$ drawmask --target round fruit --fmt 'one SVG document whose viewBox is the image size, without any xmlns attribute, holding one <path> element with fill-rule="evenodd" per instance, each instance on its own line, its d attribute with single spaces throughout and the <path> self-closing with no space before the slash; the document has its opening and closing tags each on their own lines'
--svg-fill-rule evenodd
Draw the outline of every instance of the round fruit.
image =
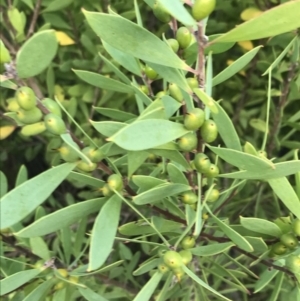
<svg viewBox="0 0 300 301">
<path fill-rule="evenodd" d="M 175 275 L 178 281 L 182 281 L 181 280 L 185 273 L 183 269 L 180 267 L 178 268 L 176 268 L 172 270 L 174 275 Z"/>
<path fill-rule="evenodd" d="M 101 161 L 105 156 L 103 152 L 99 149 L 96 149 L 92 147 L 85 147 L 82 151 L 93 163 L 97 163 Z"/>
<path fill-rule="evenodd" d="M 192 39 L 192 37 L 191 33 L 188 28 L 184 27 L 181 27 L 177 30 L 176 35 L 176 39 L 178 42 L 180 47 L 183 49 L 189 46 L 190 43 Z"/>
<path fill-rule="evenodd" d="M 293 229 L 294 234 L 299 237 L 300 235 L 300 220 L 298 219 L 296 219 L 293 223 L 292 227 Z"/>
<path fill-rule="evenodd" d="M 7 110 L 13 112 L 17 112 L 20 108 L 20 107 L 16 99 L 17 98 L 9 98 L 6 100 L 8 104 L 7 106 Z"/>
<path fill-rule="evenodd" d="M 162 273 L 165 273 L 169 271 L 169 267 L 165 264 L 164 263 L 160 263 L 158 266 L 158 270 Z"/>
<path fill-rule="evenodd" d="M 182 102 L 183 101 L 183 97 L 182 93 L 180 89 L 176 84 L 172 83 L 170 83 L 169 86 L 169 92 L 172 97 L 179 102 Z"/>
<path fill-rule="evenodd" d="M 58 135 L 62 134 L 66 132 L 66 127 L 64 122 L 59 116 L 52 113 L 45 115 L 44 119 L 46 126 L 47 130 L 53 134 Z"/>
<path fill-rule="evenodd" d="M 205 116 L 205 114 L 203 110 L 199 108 L 194 108 L 185 115 L 184 121 L 184 125 L 187 130 L 196 130 L 200 128 L 204 122 Z"/>
<path fill-rule="evenodd" d="M 166 91 L 159 91 L 156 95 L 155 97 L 158 98 L 160 98 L 168 94 L 167 93 Z"/>
<path fill-rule="evenodd" d="M 207 143 L 211 143 L 212 142 L 217 138 L 218 132 L 217 126 L 215 122 L 214 121 L 209 119 L 210 120 L 205 120 L 200 130 L 202 139 Z"/>
<path fill-rule="evenodd" d="M 197 195 L 191 191 L 186 191 L 188 192 L 184 192 L 180 197 L 180 200 L 184 203 L 186 204 L 191 205 L 196 203 L 198 199 Z"/>
<path fill-rule="evenodd" d="M 148 66 L 147 65 L 144 69 L 144 71 L 146 75 L 149 79 L 153 80 L 157 78 L 158 74 L 155 70 Z"/>
<path fill-rule="evenodd" d="M 115 190 L 120 191 L 123 187 L 123 183 L 122 178 L 121 176 L 117 174 L 112 174 L 114 175 L 110 175 L 107 181 L 108 186 L 111 190 Z"/>
<path fill-rule="evenodd" d="M 293 254 L 289 256 L 286 259 L 286 266 L 292 271 L 296 273 L 300 273 L 300 256 L 294 255 Z"/>
<path fill-rule="evenodd" d="M 72 148 L 68 145 L 64 143 L 58 150 L 62 159 L 67 162 L 74 162 L 78 160 L 79 158 L 78 153 Z M 75 146 L 79 151 L 79 148 L 77 144 L 76 143 L 76 147 L 74 144 L 74 148 Z"/>
<path fill-rule="evenodd" d="M 266 151 L 262 150 L 261 150 L 257 152 L 259 157 L 263 159 L 267 158 L 267 154 Z"/>
<path fill-rule="evenodd" d="M 285 254 L 288 248 L 282 243 L 280 242 L 278 242 L 274 244 L 271 249 L 270 251 L 271 255 L 272 253 L 276 255 L 281 255 Z"/>
<path fill-rule="evenodd" d="M 296 247 L 298 245 L 298 241 L 295 235 L 288 233 L 281 235 L 280 240 L 285 246 L 292 249 Z"/>
<path fill-rule="evenodd" d="M 170 22 L 172 17 L 169 14 L 163 6 L 157 1 L 156 0 L 152 8 L 153 10 L 153 12 L 157 19 L 159 19 L 161 22 L 166 23 Z"/>
<path fill-rule="evenodd" d="M 36 107 L 35 107 L 30 110 L 26 110 L 20 109 L 16 112 L 18 121 L 19 121 L 25 124 L 32 124 L 37 122 L 40 121 L 43 115 L 41 111 L 41 110 Z"/>
<path fill-rule="evenodd" d="M 43 122 L 44 121 L 40 122 L 28 125 L 23 126 L 21 130 L 21 134 L 25 136 L 28 136 L 37 135 L 45 131 L 46 129 L 45 123 Z"/>
<path fill-rule="evenodd" d="M 178 145 L 181 150 L 184 151 L 188 152 L 194 150 L 197 146 L 198 141 L 197 138 L 196 134 L 193 132 L 191 132 L 181 137 L 178 141 Z"/>
<path fill-rule="evenodd" d="M 75 283 L 75 284 L 79 282 L 79 277 L 77 276 L 70 276 L 68 279 L 70 282 Z"/>
<path fill-rule="evenodd" d="M 181 242 L 181 247 L 186 250 L 187 249 L 193 248 L 194 247 L 196 243 L 195 238 L 190 236 L 186 236 Z"/>
<path fill-rule="evenodd" d="M 179 49 L 179 44 L 177 40 L 175 39 L 168 39 L 167 42 L 174 52 L 177 53 Z"/>
<path fill-rule="evenodd" d="M 210 164 L 209 170 L 206 173 L 205 171 L 205 176 L 208 178 L 213 178 L 219 175 L 219 168 L 214 164 Z"/>
<path fill-rule="evenodd" d="M 140 89 L 144 94 L 148 95 L 149 94 L 149 90 L 147 86 L 143 85 L 140 85 Z"/>
<path fill-rule="evenodd" d="M 181 255 L 183 263 L 186 265 L 190 263 L 192 260 L 192 255 L 191 251 L 187 250 L 182 250 L 178 253 Z"/>
<path fill-rule="evenodd" d="M 189 86 L 193 91 L 194 88 L 198 88 L 198 82 L 196 78 L 190 77 L 192 78 L 188 78 L 186 79 Z"/>
<path fill-rule="evenodd" d="M 110 189 L 108 185 L 106 183 L 101 189 L 103 196 L 108 197 L 112 195 L 113 193 Z"/>
<path fill-rule="evenodd" d="M 36 105 L 36 97 L 33 90 L 31 88 L 24 86 L 22 87 L 20 87 L 16 92 L 15 96 L 18 103 L 21 108 L 25 110 L 29 110 L 33 109 Z"/>
<path fill-rule="evenodd" d="M 207 201 L 208 202 L 216 202 L 214 201 L 218 200 L 219 196 L 220 195 L 219 190 L 215 189 L 212 189 L 209 194 L 208 196 L 208 192 L 209 192 L 208 190 L 205 194 L 205 198 Z"/>
<path fill-rule="evenodd" d="M 199 21 L 207 17 L 215 8 L 216 4 L 216 0 L 195 0 L 194 4 L 192 7 L 192 15 L 196 21 Z"/>
<path fill-rule="evenodd" d="M 97 166 L 97 165 L 98 164 L 94 163 L 89 164 L 83 161 L 81 161 L 77 164 L 77 168 L 81 170 L 82 171 L 87 172 L 91 172 L 95 170 Z"/>
<path fill-rule="evenodd" d="M 57 103 L 53 100 L 49 98 L 46 98 L 41 101 L 44 106 L 52 113 L 59 116 L 60 117 L 62 117 L 61 110 L 61 109 Z"/>
<path fill-rule="evenodd" d="M 195 157 L 193 162 L 194 162 L 195 167 L 198 172 L 203 173 L 209 172 L 211 164 L 210 159 L 203 153 L 197 153 Z"/>
<path fill-rule="evenodd" d="M 183 264 L 182 258 L 179 253 L 178 253 L 174 251 L 168 251 L 164 254 L 163 259 L 165 264 L 170 268 L 175 269 L 181 267 Z"/>
<path fill-rule="evenodd" d="M 159 257 L 163 257 L 164 255 L 169 249 L 165 247 L 160 247 L 157 252 L 157 254 Z"/>
<path fill-rule="evenodd" d="M 66 278 L 68 275 L 68 271 L 65 269 L 57 269 L 58 274 L 63 277 Z"/>
</svg>

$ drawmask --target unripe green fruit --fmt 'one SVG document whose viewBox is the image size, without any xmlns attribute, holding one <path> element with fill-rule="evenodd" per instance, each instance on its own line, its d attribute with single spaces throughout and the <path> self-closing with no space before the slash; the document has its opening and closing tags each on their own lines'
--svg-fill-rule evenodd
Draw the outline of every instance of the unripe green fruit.
<svg viewBox="0 0 300 301">
<path fill-rule="evenodd" d="M 178 281 L 180 282 L 182 278 L 185 274 L 184 270 L 180 267 L 179 268 L 175 268 L 172 270 L 174 275 L 175 275 Z"/>
<path fill-rule="evenodd" d="M 157 254 L 159 257 L 163 257 L 164 255 L 169 249 L 165 247 L 160 247 L 157 252 Z"/>
<path fill-rule="evenodd" d="M 193 248 L 194 247 L 196 243 L 195 238 L 190 236 L 186 236 L 181 242 L 181 247 L 186 250 L 187 249 Z"/>
<path fill-rule="evenodd" d="M 200 173 L 204 173 L 209 172 L 209 171 L 211 164 L 210 159 L 203 153 L 199 153 L 195 156 L 194 161 L 193 160 L 196 170 Z"/>
<path fill-rule="evenodd" d="M 214 201 L 218 200 L 220 194 L 218 189 L 212 189 L 209 194 L 208 196 L 208 192 L 209 192 L 208 190 L 205 194 L 205 197 L 208 203 L 209 202 L 216 202 Z"/>
<path fill-rule="evenodd" d="M 181 258 L 180 254 L 174 251 L 168 251 L 164 254 L 163 258 L 164 262 L 169 268 L 174 269 L 181 267 L 183 264 L 182 258 Z"/>
<path fill-rule="evenodd" d="M 206 173 L 205 171 L 205 176 L 208 178 L 213 178 L 218 176 L 219 174 L 219 168 L 214 164 L 210 164 L 209 170 Z"/>
<path fill-rule="evenodd" d="M 156 98 L 160 98 L 168 94 L 167 93 L 166 91 L 159 91 L 155 96 Z"/>
<path fill-rule="evenodd" d="M 196 21 L 199 21 L 207 17 L 215 8 L 216 4 L 216 0 L 195 0 L 194 4 L 192 7 L 192 15 Z"/>
<path fill-rule="evenodd" d="M 192 90 L 199 87 L 199 86 L 198 82 L 196 78 L 190 77 L 192 78 L 188 78 L 186 79 L 189 86 Z"/>
<path fill-rule="evenodd" d="M 83 161 L 81 161 L 77 164 L 77 168 L 81 170 L 82 171 L 87 172 L 91 172 L 95 170 L 97 166 L 97 165 L 98 164 L 94 163 L 89 164 Z"/>
<path fill-rule="evenodd" d="M 160 263 L 158 266 L 158 270 L 162 273 L 164 274 L 165 273 L 169 271 L 170 270 L 168 266 L 164 263 Z"/>
<path fill-rule="evenodd" d="M 155 1 L 154 5 L 153 6 L 153 12 L 157 19 L 164 23 L 166 23 L 170 22 L 172 17 L 169 14 L 165 9 L 159 2 Z"/>
<path fill-rule="evenodd" d="M 176 100 L 181 103 L 183 100 L 183 96 L 181 91 L 179 87 L 174 83 L 170 83 L 169 86 L 169 92 L 172 97 Z"/>
<path fill-rule="evenodd" d="M 107 181 L 108 186 L 111 190 L 115 190 L 120 191 L 123 187 L 123 183 L 122 178 L 121 176 L 117 174 L 112 174 L 114 175 L 110 175 Z"/>
<path fill-rule="evenodd" d="M 181 137 L 178 141 L 178 145 L 181 150 L 184 151 L 188 152 L 194 150 L 197 146 L 198 141 L 197 139 L 197 135 L 193 132 L 191 132 Z"/>
<path fill-rule="evenodd" d="M 298 241 L 296 237 L 295 236 L 295 235 L 288 233 L 281 235 L 280 240 L 285 246 L 292 249 L 296 247 L 298 245 Z"/>
<path fill-rule="evenodd" d="M 66 132 L 66 127 L 64 122 L 59 116 L 52 113 L 48 114 L 47 114 L 44 119 L 46 126 L 47 130 L 53 134 L 58 135 L 62 134 Z"/>
<path fill-rule="evenodd" d="M 145 94 L 148 95 L 149 94 L 149 90 L 147 86 L 143 85 L 140 85 L 139 89 Z"/>
<path fill-rule="evenodd" d="M 103 196 L 108 197 L 114 194 L 112 193 L 114 192 L 112 192 L 107 184 L 105 184 L 101 189 Z"/>
<path fill-rule="evenodd" d="M 201 136 L 203 140 L 207 143 L 211 143 L 212 142 L 216 139 L 218 135 L 218 131 L 216 123 L 212 120 L 205 120 L 200 130 Z"/>
<path fill-rule="evenodd" d="M 258 156 L 263 159 L 267 158 L 267 154 L 266 151 L 262 150 L 259 150 L 258 152 Z"/>
<path fill-rule="evenodd" d="M 49 98 L 46 98 L 41 101 L 44 106 L 52 113 L 59 116 L 60 117 L 62 117 L 61 109 L 57 103 L 53 100 Z"/>
<path fill-rule="evenodd" d="M 181 255 L 183 263 L 186 265 L 190 263 L 192 260 L 192 255 L 191 251 L 190 251 L 186 249 L 187 250 L 182 250 L 178 253 Z"/>
<path fill-rule="evenodd" d="M 93 163 L 97 163 L 101 161 L 105 156 L 103 152 L 99 149 L 96 149 L 92 147 L 85 147 L 82 151 Z"/>
<path fill-rule="evenodd" d="M 189 191 L 182 193 L 182 195 L 180 196 L 180 200 L 184 203 L 190 205 L 195 204 L 198 200 L 198 198 L 196 194 L 191 191 Z"/>
<path fill-rule="evenodd" d="M 148 66 L 147 65 L 144 69 L 144 71 L 146 75 L 149 79 L 153 80 L 157 78 L 158 74 L 155 70 Z"/>
<path fill-rule="evenodd" d="M 36 97 L 33 90 L 31 88 L 24 86 L 22 87 L 20 87 L 16 92 L 15 96 L 18 103 L 21 108 L 25 110 L 29 110 L 33 109 L 36 105 Z"/>
<path fill-rule="evenodd" d="M 283 243 L 279 242 L 278 242 L 274 244 L 271 249 L 270 251 L 271 255 L 272 253 L 276 255 L 281 255 L 285 254 L 288 249 Z"/>
<path fill-rule="evenodd" d="M 179 49 L 179 44 L 177 40 L 175 39 L 168 39 L 167 42 L 174 52 L 177 53 Z"/>
<path fill-rule="evenodd" d="M 292 227 L 293 229 L 294 234 L 299 237 L 300 235 L 300 220 L 298 219 L 296 219 L 293 223 Z"/>
<path fill-rule="evenodd" d="M 287 267 L 292 271 L 295 273 L 300 273 L 300 256 L 295 255 L 291 254 L 293 255 L 289 255 L 286 259 L 286 267 Z"/>
<path fill-rule="evenodd" d="M 17 98 L 9 98 L 6 100 L 8 104 L 7 106 L 7 110 L 13 112 L 17 112 L 20 108 L 20 107 L 16 99 Z"/>
<path fill-rule="evenodd" d="M 58 150 L 62 159 L 67 162 L 76 162 L 79 158 L 79 156 L 77 152 L 72 148 L 68 145 L 64 143 Z M 74 145 L 79 151 L 79 148 L 77 144 L 76 143 L 76 146 Z"/>
<path fill-rule="evenodd" d="M 45 131 L 46 129 L 45 123 L 43 122 L 44 121 L 40 122 L 28 125 L 23 126 L 21 130 L 21 134 L 25 136 L 28 136 L 37 135 Z"/>
<path fill-rule="evenodd" d="M 184 27 L 180 27 L 177 31 L 176 34 L 176 38 L 178 42 L 180 47 L 183 49 L 189 46 L 190 43 L 192 39 L 192 36 L 188 28 Z"/>
<path fill-rule="evenodd" d="M 204 122 L 205 116 L 205 114 L 203 110 L 199 108 L 194 108 L 185 115 L 184 121 L 184 125 L 187 130 L 196 130 L 200 128 Z"/>
<path fill-rule="evenodd" d="M 17 119 L 21 122 L 25 124 L 32 124 L 37 122 L 41 120 L 42 116 L 43 116 L 41 110 L 36 107 L 32 108 L 34 109 L 28 110 L 24 110 L 20 109 L 16 112 L 17 116 Z"/>
</svg>

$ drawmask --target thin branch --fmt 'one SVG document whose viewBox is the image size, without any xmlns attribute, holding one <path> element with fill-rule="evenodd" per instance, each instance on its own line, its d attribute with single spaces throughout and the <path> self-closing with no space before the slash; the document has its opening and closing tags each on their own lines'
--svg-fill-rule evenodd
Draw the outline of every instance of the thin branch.
<svg viewBox="0 0 300 301">
<path fill-rule="evenodd" d="M 26 36 L 27 39 L 34 33 L 35 27 L 38 17 L 40 10 L 42 0 L 37 0 L 34 10 L 33 16 Z"/>
<path fill-rule="evenodd" d="M 10 43 L 2 33 L 1 31 L 0 33 L 0 38 L 3 42 L 6 47 L 10 52 L 11 54 L 15 55 L 17 52 L 14 46 L 12 46 L 14 45 Z"/>
</svg>

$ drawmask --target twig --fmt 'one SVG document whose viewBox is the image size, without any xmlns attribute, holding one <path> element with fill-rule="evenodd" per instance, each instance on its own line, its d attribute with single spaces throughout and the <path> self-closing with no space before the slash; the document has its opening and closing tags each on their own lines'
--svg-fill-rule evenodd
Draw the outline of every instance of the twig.
<svg viewBox="0 0 300 301">
<path fill-rule="evenodd" d="M 197 74 L 199 86 L 201 89 L 205 90 L 205 64 L 204 45 L 205 47 L 204 40 L 204 35 L 203 24 L 200 20 L 197 25 L 198 29 L 196 37 L 197 42 L 198 46 L 198 59 Z"/>
<path fill-rule="evenodd" d="M 42 0 L 37 0 L 34 10 L 33 16 L 27 33 L 26 38 L 28 39 L 34 32 L 35 27 L 38 17 L 40 10 Z"/>
<path fill-rule="evenodd" d="M 11 54 L 15 55 L 17 52 L 15 48 L 6 38 L 2 33 L 1 31 L 0 33 L 0 38 L 3 42 L 6 47 L 10 52 Z"/>
</svg>

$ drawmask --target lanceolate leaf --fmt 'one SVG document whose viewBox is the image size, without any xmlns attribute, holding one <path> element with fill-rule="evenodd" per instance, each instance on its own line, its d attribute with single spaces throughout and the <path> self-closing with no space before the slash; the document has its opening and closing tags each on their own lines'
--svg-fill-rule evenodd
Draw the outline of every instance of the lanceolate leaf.
<svg viewBox="0 0 300 301">
<path fill-rule="evenodd" d="M 33 290 L 29 293 L 23 301 L 42 300 L 42 299 L 47 293 L 53 285 L 55 283 L 55 279 L 52 278 L 40 284 Z"/>
<path fill-rule="evenodd" d="M 198 247 L 190 249 L 191 253 L 198 256 L 210 256 L 218 254 L 224 252 L 234 246 L 234 243 L 230 242 L 226 242 L 224 243 L 219 243 L 203 246 Z"/>
<path fill-rule="evenodd" d="M 46 200 L 62 181 L 66 178 L 76 165 L 76 163 L 66 163 L 50 169 L 20 185 L 8 193 L 2 198 L 0 203 L 1 209 L 0 229 L 4 229 L 13 225 L 20 221 L 33 211 L 38 206 Z"/>
</svg>

